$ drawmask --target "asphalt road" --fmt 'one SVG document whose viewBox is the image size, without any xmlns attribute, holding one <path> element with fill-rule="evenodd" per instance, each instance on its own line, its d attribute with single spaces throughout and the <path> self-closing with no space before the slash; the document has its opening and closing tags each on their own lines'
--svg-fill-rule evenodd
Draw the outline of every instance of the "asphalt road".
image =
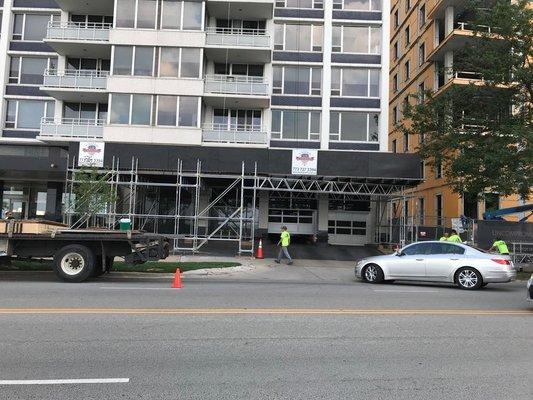
<svg viewBox="0 0 533 400">
<path fill-rule="evenodd" d="M 489 286 L 483 291 L 467 292 L 443 285 L 367 285 L 350 279 L 299 283 L 295 282 L 185 279 L 183 289 L 169 289 L 170 283 L 164 280 L 121 279 L 108 277 L 83 284 L 63 284 L 46 274 L 0 274 L 0 399 L 362 399 L 524 399 L 533 397 L 533 309 L 525 301 L 525 282 Z M 90 383 L 59 380 L 95 379 Z M 348 277 L 347 272 L 339 268 L 338 274 Z"/>
</svg>

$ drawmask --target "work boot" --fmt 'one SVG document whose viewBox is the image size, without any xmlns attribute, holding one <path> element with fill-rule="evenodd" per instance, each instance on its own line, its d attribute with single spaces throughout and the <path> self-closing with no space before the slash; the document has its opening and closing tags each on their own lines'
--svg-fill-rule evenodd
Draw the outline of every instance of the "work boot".
<svg viewBox="0 0 533 400">
<path fill-rule="evenodd" d="M 291 262 L 288 262 L 288 265 L 293 265 L 293 264 L 292 260 Z"/>
<path fill-rule="evenodd" d="M 278 264 L 280 264 L 280 261 L 278 260 L 273 260 Z"/>
</svg>

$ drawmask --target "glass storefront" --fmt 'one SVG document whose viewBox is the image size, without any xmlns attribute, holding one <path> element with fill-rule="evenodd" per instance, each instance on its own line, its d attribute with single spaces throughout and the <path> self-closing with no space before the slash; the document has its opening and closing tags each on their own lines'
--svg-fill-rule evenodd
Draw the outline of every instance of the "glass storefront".
<svg viewBox="0 0 533 400">
<path fill-rule="evenodd" d="M 47 192 L 46 184 L 30 184 L 10 182 L 4 182 L 2 190 L 2 211 L 1 215 L 3 219 L 9 211 L 15 219 L 29 219 L 44 218 L 46 212 Z"/>
</svg>

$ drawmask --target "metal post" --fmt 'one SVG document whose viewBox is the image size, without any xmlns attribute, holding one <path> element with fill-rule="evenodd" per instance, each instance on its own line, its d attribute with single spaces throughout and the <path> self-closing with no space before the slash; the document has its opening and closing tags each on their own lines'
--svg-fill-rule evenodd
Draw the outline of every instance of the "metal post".
<svg viewBox="0 0 533 400">
<path fill-rule="evenodd" d="M 241 168 L 241 184 L 240 203 L 239 224 L 239 248 L 238 253 L 240 256 L 242 252 L 243 228 L 243 220 L 244 198 L 244 184 L 245 168 L 245 164 L 243 160 Z"/>
<path fill-rule="evenodd" d="M 178 158 L 177 165 L 176 190 L 175 214 L 175 228 L 174 230 L 175 234 L 174 245 L 174 249 L 177 249 L 179 245 L 179 235 L 180 217 L 181 199 L 182 177 L 182 161 Z"/>
<path fill-rule="evenodd" d="M 198 234 L 198 230 L 200 205 L 201 171 L 201 161 L 197 159 L 197 167 L 195 187 L 195 199 L 194 216 L 193 239 L 193 252 L 197 251 Z"/>
<path fill-rule="evenodd" d="M 255 162 L 254 165 L 253 195 L 252 200 L 252 206 L 251 229 L 251 253 L 252 257 L 254 256 L 255 252 L 255 218 L 256 208 L 257 186 L 257 162 Z"/>
</svg>

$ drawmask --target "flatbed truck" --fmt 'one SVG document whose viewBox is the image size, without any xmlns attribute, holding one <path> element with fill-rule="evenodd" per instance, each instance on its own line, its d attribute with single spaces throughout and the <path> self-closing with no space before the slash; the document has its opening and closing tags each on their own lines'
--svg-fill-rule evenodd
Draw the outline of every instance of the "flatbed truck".
<svg viewBox="0 0 533 400">
<path fill-rule="evenodd" d="M 170 239 L 163 235 L 131 230 L 126 231 L 103 229 L 70 229 L 64 225 L 46 221 L 34 221 L 0 220 L 0 254 L 9 259 L 53 258 L 53 269 L 58 278 L 67 282 L 82 282 L 91 277 L 99 276 L 111 270 L 115 257 L 124 257 L 126 262 L 135 264 L 164 259 L 169 256 L 170 246 Z"/>
</svg>

